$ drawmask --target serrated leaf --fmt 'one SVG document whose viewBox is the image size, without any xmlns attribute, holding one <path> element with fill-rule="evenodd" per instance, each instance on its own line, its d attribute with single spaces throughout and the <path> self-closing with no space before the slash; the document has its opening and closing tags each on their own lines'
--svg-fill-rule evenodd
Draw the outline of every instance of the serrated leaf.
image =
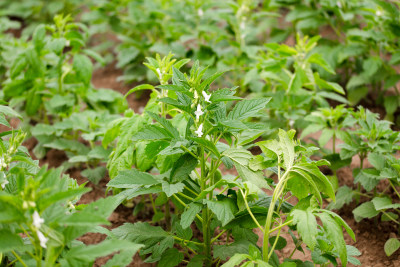
<svg viewBox="0 0 400 267">
<path fill-rule="evenodd" d="M 190 203 L 181 216 L 181 221 L 180 221 L 182 228 L 186 229 L 186 228 L 190 226 L 194 220 L 196 216 L 202 209 L 202 205 L 197 203 Z"/>
<path fill-rule="evenodd" d="M 247 100 L 243 100 L 237 103 L 233 109 L 228 115 L 228 119 L 233 120 L 242 120 L 248 118 L 257 114 L 261 109 L 265 108 L 266 104 L 270 101 L 271 98 L 255 98 L 257 99 Z"/>
<path fill-rule="evenodd" d="M 310 208 L 309 208 L 305 210 L 295 209 L 291 211 L 291 216 L 293 216 L 293 225 L 297 225 L 297 230 L 301 236 L 305 244 L 310 247 L 311 250 L 313 250 L 317 242 L 316 237 L 318 235 L 317 222 L 315 217 Z"/>
<path fill-rule="evenodd" d="M 107 184 L 107 186 L 119 188 L 135 188 L 139 185 L 153 185 L 158 184 L 161 182 L 160 181 L 156 179 L 150 174 L 143 172 L 141 172 L 135 169 L 131 169 L 131 170 L 122 171 L 113 179 Z"/>
<path fill-rule="evenodd" d="M 223 227 L 225 225 L 234 218 L 235 205 L 230 199 L 224 198 L 226 199 L 216 201 L 214 200 L 207 200 L 206 202 L 208 207 L 216 216 L 221 222 Z"/>
</svg>

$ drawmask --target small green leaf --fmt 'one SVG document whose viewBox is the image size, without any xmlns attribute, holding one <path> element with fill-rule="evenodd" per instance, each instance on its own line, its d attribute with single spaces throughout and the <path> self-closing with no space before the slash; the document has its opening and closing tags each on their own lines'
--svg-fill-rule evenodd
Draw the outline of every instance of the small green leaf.
<svg viewBox="0 0 400 267">
<path fill-rule="evenodd" d="M 373 203 L 371 202 L 366 202 L 362 204 L 352 211 L 355 217 L 355 220 L 358 222 L 365 218 L 372 218 L 378 215 L 379 213 L 375 208 Z"/>
<path fill-rule="evenodd" d="M 397 251 L 400 247 L 400 241 L 396 238 L 391 238 L 387 240 L 384 246 L 384 250 L 387 256 L 390 256 Z"/>
<path fill-rule="evenodd" d="M 74 56 L 73 65 L 74 70 L 76 71 L 79 78 L 81 79 L 84 84 L 89 85 L 91 80 L 93 70 L 93 66 L 91 61 L 86 55 L 78 54 Z"/>
</svg>

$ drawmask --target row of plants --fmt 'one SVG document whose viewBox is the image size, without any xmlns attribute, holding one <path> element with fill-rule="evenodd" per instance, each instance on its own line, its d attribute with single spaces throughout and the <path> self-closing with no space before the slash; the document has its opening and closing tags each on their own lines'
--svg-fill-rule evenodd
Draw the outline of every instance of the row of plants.
<svg viewBox="0 0 400 267">
<path fill-rule="evenodd" d="M 340 84 L 345 90 L 335 86 L 336 91 L 347 95 L 342 98 L 331 96 L 327 98 L 355 105 L 361 102 L 365 105 L 377 105 L 384 108 L 387 120 L 393 121 L 399 105 L 397 83 L 399 79 L 395 69 L 399 63 L 397 38 L 399 29 L 399 8 L 397 2 L 390 3 L 381 0 L 341 1 L 312 0 L 308 1 L 267 1 L 247 0 L 222 2 L 208 1 L 128 1 L 124 0 L 95 2 L 89 1 L 84 2 L 58 1 L 41 9 L 33 9 L 45 1 L 25 1 L 27 6 L 5 2 L 3 16 L 16 17 L 28 22 L 41 21 L 50 22 L 51 14 L 57 14 L 61 9 L 66 13 L 77 13 L 84 5 L 90 10 L 80 15 L 80 21 L 88 26 L 88 31 L 94 36 L 95 50 L 111 61 L 114 57 L 111 53 L 116 53 L 117 67 L 125 71 L 121 79 L 129 82 L 136 81 L 156 81 L 156 76 L 142 65 L 145 58 L 157 53 L 166 55 L 171 51 L 179 58 L 192 58 L 210 66 L 210 70 L 217 71 L 235 70 L 226 74 L 224 86 L 239 86 L 242 91 L 264 96 L 271 92 L 271 85 L 267 78 L 279 83 L 293 81 L 295 86 L 299 84 L 299 79 L 310 87 L 328 90 L 333 90 L 331 86 L 321 82 L 306 68 L 299 67 L 305 60 L 322 80 Z M 289 42 L 299 34 L 312 38 L 322 36 L 318 45 L 314 49 L 304 48 L 303 41 L 297 40 L 295 50 L 279 48 L 279 58 L 275 54 L 278 43 Z M 284 66 L 289 70 L 283 76 L 276 69 L 279 65 Z M 24 32 L 28 35 L 35 29 L 27 27 Z M 108 38 L 111 31 L 119 39 Z"/>
<path fill-rule="evenodd" d="M 396 82 L 395 5 L 379 1 L 350 1 L 346 2 L 308 1 L 302 4 L 293 1 L 285 17 L 295 28 L 271 30 L 265 45 L 258 45 L 264 29 L 275 21 L 268 19 L 289 6 L 285 2 L 261 6 L 254 1 L 241 1 L 229 5 L 210 2 L 194 3 L 153 1 L 105 1 L 81 16 L 81 21 L 91 23 L 89 28 L 68 16 L 56 15 L 54 24 L 38 25 L 30 37 L 14 38 L 7 32 L 19 26 L 8 17 L 2 17 L 1 62 L 2 100 L 0 123 L 9 128 L 8 117 L 22 118 L 19 129 L 2 132 L 2 173 L 0 202 L 4 211 L 0 217 L 2 237 L 13 243 L 0 245 L 1 263 L 7 265 L 37 266 L 72 265 L 91 266 L 96 258 L 118 252 L 107 264 L 111 266 L 127 266 L 136 252 L 147 262 L 158 262 L 159 266 L 176 266 L 180 264 L 191 266 L 299 266 L 357 263 L 358 250 L 344 242 L 342 226 L 354 240 L 352 229 L 333 211 L 355 201 L 358 207 L 353 211 L 356 221 L 375 217 L 398 224 L 399 161 L 396 157 L 400 138 L 389 121 L 379 120 L 379 116 L 362 107 L 354 109 L 342 104 L 332 108 L 331 103 L 356 104 L 370 86 L 386 109 L 386 118 L 394 121 L 398 98 L 384 95 Z M 148 81 L 135 87 L 125 96 L 109 89 L 94 88 L 91 82 L 94 63 L 105 64 L 104 51 L 88 48 L 90 35 L 99 32 L 97 26 L 107 25 L 122 37 L 117 50 L 118 67 L 125 68 L 124 80 Z M 32 153 L 42 159 L 49 149 L 64 150 L 68 158 L 63 170 L 77 166 L 91 182 L 97 183 L 109 173 L 108 189 L 115 195 L 86 205 L 76 203 L 88 189 L 65 176 L 61 169 L 40 168 L 21 144 L 27 136 L 39 140 Z M 129 223 L 111 230 L 98 225 L 108 224 L 107 218 L 120 203 L 133 208 L 134 215 L 148 210 L 153 217 L 147 222 Z M 142 90 L 151 90 L 150 99 L 141 115 L 127 109 L 126 96 Z M 355 155 L 360 159 L 360 166 L 353 171 L 355 187 L 339 186 L 337 170 L 350 165 Z M 106 240 L 97 245 L 86 246 L 76 239 L 88 232 L 107 234 Z M 276 253 L 287 246 L 285 226 L 295 247 L 291 255 L 280 259 Z M 318 29 L 326 23 L 340 38 L 320 37 Z M 400 247 L 399 239 L 390 238 L 384 247 L 390 256 Z M 311 262 L 292 258 L 295 250 L 303 252 L 306 247 L 311 251 Z M 296 45 L 278 44 L 286 36 L 293 36 L 294 32 L 303 32 L 296 35 Z M 318 168 L 327 164 L 332 171 L 333 176 L 326 176 Z M 320 131 L 320 138 L 310 145 L 307 136 Z M 195 61 L 172 59 L 171 49 L 180 58 L 190 57 Z M 169 55 L 151 57 L 156 52 Z M 210 67 L 202 69 L 198 60 Z M 324 147 L 331 140 L 332 150 Z"/>
</svg>

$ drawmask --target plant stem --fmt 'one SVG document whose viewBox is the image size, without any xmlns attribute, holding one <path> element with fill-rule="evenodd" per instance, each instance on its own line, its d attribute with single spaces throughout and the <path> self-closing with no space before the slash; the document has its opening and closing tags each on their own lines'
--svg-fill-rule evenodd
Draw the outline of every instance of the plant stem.
<svg viewBox="0 0 400 267">
<path fill-rule="evenodd" d="M 400 198 L 400 194 L 399 193 L 396 189 L 391 180 L 389 179 L 390 186 L 392 187 L 398 197 Z"/>
<path fill-rule="evenodd" d="M 227 231 L 226 229 L 222 231 L 218 234 L 218 235 L 211 240 L 211 243 L 214 243 L 221 235 Z"/>
<path fill-rule="evenodd" d="M 203 221 L 202 224 L 203 236 L 203 240 L 205 247 L 204 251 L 205 257 L 206 258 L 204 263 L 206 267 L 212 266 L 211 265 L 212 261 L 211 260 L 211 237 L 209 225 L 209 211 L 207 207 L 204 207 L 202 211 L 202 217 Z M 205 171 L 206 173 L 204 154 L 204 147 L 201 147 L 200 151 L 201 165 L 201 189 L 202 191 L 206 189 L 207 186 L 206 183 Z"/>
<path fill-rule="evenodd" d="M 335 155 L 336 153 L 336 138 L 335 134 L 333 134 L 332 141 L 332 150 Z"/>
<path fill-rule="evenodd" d="M 174 239 L 184 243 L 190 243 L 200 246 L 204 246 L 204 243 L 194 242 L 196 241 L 187 240 L 180 238 L 176 236 L 173 236 Z"/>
<path fill-rule="evenodd" d="M 274 243 L 271 248 L 270 253 L 269 251 L 268 258 L 269 258 L 271 257 L 275 247 L 278 241 L 280 235 L 281 229 L 280 227 L 278 230 L 278 232 L 275 239 Z"/>
<path fill-rule="evenodd" d="M 270 205 L 268 211 L 266 222 L 264 229 L 263 242 L 262 248 L 263 260 L 266 262 L 270 261 L 269 260 L 269 255 L 268 251 L 270 230 L 271 228 L 272 222 L 272 218 L 274 211 L 276 202 L 279 198 L 283 191 L 284 186 L 286 182 L 286 178 L 291 169 L 289 167 L 279 181 L 274 191 Z"/>
<path fill-rule="evenodd" d="M 295 247 L 291 253 L 289 257 L 289 259 L 291 259 L 298 247 L 301 246 L 302 242 L 301 240 L 298 240 L 298 242 Z"/>
<path fill-rule="evenodd" d="M 12 253 L 16 258 L 24 267 L 28 267 L 25 263 L 15 251 L 11 251 Z"/>
<path fill-rule="evenodd" d="M 152 194 L 149 194 L 149 199 L 150 199 L 154 214 L 157 212 L 154 201 Z"/>
<path fill-rule="evenodd" d="M 284 227 L 285 226 L 290 225 L 293 221 L 294 220 L 290 220 L 270 230 L 269 233 L 271 233 L 275 232 L 275 231 L 280 229 Z"/>
<path fill-rule="evenodd" d="M 179 203 L 185 207 L 187 207 L 186 203 L 185 203 L 177 196 L 175 195 L 177 194 L 172 195 L 176 198 Z M 200 217 L 197 213 L 196 216 L 202 223 L 203 221 L 202 217 Z"/>
<path fill-rule="evenodd" d="M 165 219 L 167 231 L 170 231 L 171 229 L 171 220 L 170 209 L 170 205 L 169 205 L 170 203 L 169 198 L 168 200 L 165 204 Z"/>
<path fill-rule="evenodd" d="M 257 226 L 261 231 L 262 232 L 264 233 L 264 230 L 255 217 L 253 213 L 252 213 L 247 201 L 246 196 L 243 192 L 242 189 L 239 189 L 243 197 L 246 208 L 251 217 Z"/>
</svg>

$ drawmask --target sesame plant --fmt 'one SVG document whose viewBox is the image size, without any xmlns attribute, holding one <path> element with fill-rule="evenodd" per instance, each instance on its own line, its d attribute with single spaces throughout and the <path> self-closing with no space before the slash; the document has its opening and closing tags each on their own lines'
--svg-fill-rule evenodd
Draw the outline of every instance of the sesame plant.
<svg viewBox="0 0 400 267">
<path fill-rule="evenodd" d="M 82 24 L 73 23 L 71 17 L 58 15 L 54 19 L 54 25 L 41 25 L 36 28 L 32 38 L 25 49 L 21 51 L 13 62 L 8 73 L 8 78 L 3 84 L 4 99 L 10 102 L 10 105 L 22 111 L 34 121 L 48 123 L 67 117 L 73 112 L 79 112 L 82 104 L 95 108 L 106 106 L 100 95 L 103 91 L 96 91 L 90 84 L 93 67 L 88 55 L 101 60 L 94 51 L 85 48 L 86 35 Z M 120 105 L 115 96 L 111 98 Z"/>
<path fill-rule="evenodd" d="M 331 73 L 335 73 L 331 66 L 324 60 L 321 54 L 315 52 L 314 50 L 320 37 L 316 36 L 311 38 L 297 36 L 297 44 L 293 47 L 285 44 L 271 43 L 265 45 L 265 52 L 261 52 L 258 59 L 257 68 L 253 70 L 258 72 L 259 78 L 265 81 L 262 91 L 263 95 L 272 97 L 269 114 L 271 126 L 275 128 L 279 127 L 287 129 L 293 128 L 300 129 L 307 127 L 303 118 L 318 107 L 329 107 L 328 99 L 344 103 L 348 102 L 342 95 L 344 92 L 343 88 L 337 83 L 327 81 L 320 77 L 319 71 L 316 68 L 317 66 Z"/>
<path fill-rule="evenodd" d="M 78 204 L 81 195 L 91 190 L 84 187 L 85 183 L 79 186 L 76 180 L 62 174 L 62 168 L 47 170 L 46 166 L 40 168 L 37 161 L 32 160 L 26 148 L 21 145 L 27 135 L 20 130 L 13 129 L 1 133 L 0 148 L 0 205 L 1 209 L 0 218 L 0 264 L 6 266 L 93 266 L 94 259 L 119 251 L 120 253 L 112 258 L 106 265 L 113 266 L 127 266 L 131 261 L 133 256 L 141 246 L 128 241 L 117 240 L 110 237 L 99 244 L 87 246 L 76 239 L 89 232 L 99 232 L 107 234 L 108 230 L 99 226 L 109 224 L 107 218 L 120 202 L 117 197 L 110 197 L 93 202 L 87 205 Z M 10 127 L 6 118 L 20 116 L 8 106 L 0 106 L 1 124 Z"/>
<path fill-rule="evenodd" d="M 356 221 L 378 217 L 383 221 L 391 221 L 398 225 L 398 214 L 393 212 L 398 210 L 399 205 L 395 202 L 400 198 L 397 190 L 399 173 L 398 172 L 398 159 L 396 159 L 395 154 L 399 149 L 399 132 L 393 131 L 390 127 L 390 122 L 378 119 L 378 115 L 359 107 L 358 112 L 352 112 L 352 120 L 355 120 L 352 130 L 343 132 L 345 133 L 340 135 L 344 143 L 339 145 L 341 159 L 350 160 L 355 156 L 360 159 L 360 167 L 353 169 L 354 183 L 357 188 L 353 190 L 352 188 L 345 186 L 339 188 L 336 195 L 337 201 L 329 204 L 328 208 L 333 209 L 340 209 L 343 205 L 348 204 L 355 200 L 358 206 L 352 211 Z M 397 239 L 390 238 L 385 246 L 385 251 L 388 256 L 394 253 L 399 248 Z M 379 190 L 378 184 L 381 182 L 386 182 L 385 188 Z M 395 194 L 390 194 L 392 189 Z M 362 197 L 365 201 L 360 202 Z M 366 162 L 370 163 L 369 167 Z"/>
<path fill-rule="evenodd" d="M 348 261 L 358 263 L 350 255 L 343 239 L 342 225 L 354 239 L 354 233 L 339 216 L 321 208 L 323 195 L 335 199 L 332 183 L 317 169 L 327 161 L 312 161 L 307 158 L 315 149 L 302 146 L 293 139 L 295 132 L 279 130 L 279 140 L 270 140 L 256 143 L 263 151 L 262 155 L 254 156 L 245 148 L 253 146 L 252 142 L 266 130 L 262 123 L 251 121 L 259 116 L 270 99 L 262 98 L 247 100 L 235 96 L 235 88 L 210 90 L 210 85 L 221 73 L 205 76 L 206 71 L 195 62 L 189 73 L 183 73 L 176 68 L 172 68 L 172 83 L 156 86 L 168 92 L 157 99 L 163 105 L 158 114 L 146 111 L 153 120 L 129 137 L 134 140 L 147 141 L 144 151 L 149 158 L 155 158 L 156 166 L 151 172 L 143 172 L 135 168 L 120 171 L 107 185 L 112 188 L 125 189 L 119 195 L 128 199 L 143 195 L 156 195 L 159 202 L 172 202 L 165 206 L 165 214 L 172 210 L 163 227 L 154 226 L 146 222 L 128 223 L 111 231 L 113 235 L 121 239 L 145 244 L 139 255 L 146 256 L 145 262 L 158 262 L 158 266 L 176 266 L 180 263 L 203 266 L 220 265 L 230 258 L 238 264 L 247 257 L 234 254 L 250 254 L 262 266 L 279 266 L 279 260 L 275 252 L 285 247 L 286 241 L 280 234 L 285 225 L 299 232 L 299 239 L 294 237 L 297 249 L 302 250 L 300 244 L 304 242 L 313 252 L 315 260 L 322 264 L 335 263 L 338 257 L 344 267 Z M 301 201 L 295 207 L 287 202 L 290 192 Z M 258 237 L 252 231 L 256 227 L 263 233 L 262 246 L 257 246 Z M 267 171 L 276 173 L 277 183 L 266 175 Z M 236 175 L 225 174 L 222 168 L 229 169 L 234 168 Z M 176 111 L 175 116 L 164 116 L 163 110 Z M 263 189 L 274 190 L 271 197 Z M 316 216 L 321 219 L 322 225 L 317 224 Z M 198 229 L 200 236 L 195 235 L 193 229 Z M 237 101 L 234 106 L 231 101 Z M 293 261 L 291 257 L 285 260 Z"/>
<path fill-rule="evenodd" d="M 83 25 L 72 21 L 72 17 L 59 15 L 54 18 L 54 25 L 42 25 L 37 27 L 32 37 L 32 41 L 28 42 L 25 49 L 21 50 L 12 63 L 8 72 L 8 78 L 3 85 L 3 91 L 4 99 L 9 101 L 11 105 L 20 111 L 27 119 L 24 127 L 31 127 L 31 133 L 38 141 L 33 151 L 38 158 L 43 158 L 49 149 L 56 149 L 65 151 L 70 161 L 64 164 L 67 168 L 78 164 L 83 165 L 87 168 L 82 174 L 96 183 L 105 176 L 106 171 L 105 166 L 98 166 L 100 162 L 107 161 L 110 149 L 99 145 L 104 135 L 107 123 L 116 119 L 126 106 L 126 101 L 120 93 L 109 89 L 96 89 L 91 84 L 93 65 L 89 56 L 96 59 L 102 60 L 97 54 L 89 49 L 85 48 L 85 42 L 88 37 Z M 32 127 L 28 122 L 37 124 Z M 82 143 L 81 137 L 87 144 Z"/>
</svg>

